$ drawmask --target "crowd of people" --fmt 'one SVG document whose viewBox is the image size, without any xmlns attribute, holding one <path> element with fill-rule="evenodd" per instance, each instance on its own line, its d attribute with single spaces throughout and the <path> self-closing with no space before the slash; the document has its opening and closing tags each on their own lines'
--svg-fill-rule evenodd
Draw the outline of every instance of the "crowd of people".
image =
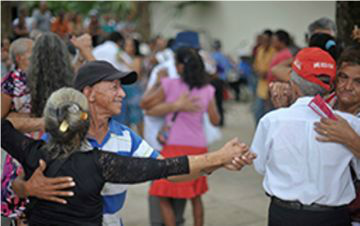
<svg viewBox="0 0 360 226">
<path fill-rule="evenodd" d="M 274 31 L 267 29 L 258 35 L 252 54 L 240 54 L 239 59 L 234 60 L 223 52 L 221 40 L 214 40 L 211 50 L 202 49 L 198 32 L 181 30 L 172 40 L 157 36 L 147 43 L 130 27 L 114 21 L 108 14 L 101 17 L 95 10 L 89 11 L 89 17 L 83 23 L 81 15 L 61 12 L 54 18 L 44 1 L 29 18 L 25 9 L 20 9 L 18 18 L 13 21 L 13 36 L 2 40 L 2 76 L 1 89 L 2 147 L 8 154 L 3 158 L 1 210 L 4 223 L 20 225 L 92 225 L 123 226 L 121 212 L 126 198 L 127 184 L 153 180 L 149 189 L 150 226 L 169 226 L 184 225 L 184 211 L 187 199 L 191 200 L 194 225 L 203 226 L 205 210 L 201 197 L 208 191 L 207 176 L 221 167 L 234 172 L 253 162 L 256 170 L 264 176 L 263 188 L 271 200 L 267 225 L 335 226 L 359 225 L 359 198 L 356 194 L 360 172 L 360 52 L 359 46 L 349 46 L 341 50 L 336 42 L 336 27 L 333 21 L 323 17 L 310 24 L 308 34 L 308 47 L 301 49 L 294 44 L 289 33 L 282 29 Z M 253 97 L 254 118 L 257 126 L 251 147 L 234 138 L 217 151 L 208 153 L 209 144 L 226 123 L 223 103 L 228 97 L 229 90 L 233 90 L 235 102 L 244 100 L 244 92 Z M 329 107 L 335 119 L 322 118 L 307 106 L 319 95 L 327 102 L 319 108 Z M 354 40 L 360 40 L 356 28 L 353 35 Z"/>
</svg>

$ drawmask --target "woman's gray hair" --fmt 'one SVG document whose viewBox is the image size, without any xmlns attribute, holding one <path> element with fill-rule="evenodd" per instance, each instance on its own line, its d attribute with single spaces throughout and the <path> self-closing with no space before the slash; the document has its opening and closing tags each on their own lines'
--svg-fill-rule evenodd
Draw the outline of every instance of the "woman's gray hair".
<svg viewBox="0 0 360 226">
<path fill-rule="evenodd" d="M 49 142 L 44 146 L 49 153 L 51 158 L 56 158 L 60 156 L 67 156 L 75 151 L 79 151 L 85 139 L 89 126 L 90 121 L 89 108 L 87 98 L 80 92 L 72 88 L 62 88 L 52 93 L 45 106 L 43 115 L 45 120 L 45 131 L 49 133 L 50 137 Z"/>
<path fill-rule="evenodd" d="M 67 47 L 62 39 L 54 33 L 46 32 L 36 39 L 32 52 L 29 68 L 27 73 L 29 90 L 30 88 L 32 112 L 35 116 L 40 117 L 43 111 L 47 98 L 56 90 L 62 87 L 71 86 L 74 76 L 74 72 L 71 64 Z"/>
<path fill-rule="evenodd" d="M 335 22 L 332 20 L 326 17 L 322 17 L 314 21 L 310 24 L 309 23 L 308 29 L 308 33 L 309 31 L 310 36 L 314 34 L 314 32 L 318 29 L 322 29 L 331 30 L 335 35 L 337 31 Z"/>
<path fill-rule="evenodd" d="M 32 44 L 33 42 L 31 39 L 27 38 L 19 38 L 12 42 L 10 46 L 10 50 L 9 50 L 11 62 L 16 66 L 18 66 L 16 61 L 16 57 L 19 55 L 21 55 L 25 54 L 28 50 L 32 48 Z"/>
<path fill-rule="evenodd" d="M 291 71 L 291 80 L 298 85 L 299 88 L 304 96 L 314 96 L 318 94 L 322 96 L 328 93 L 328 91 L 324 88 L 303 78 L 293 71 Z"/>
</svg>

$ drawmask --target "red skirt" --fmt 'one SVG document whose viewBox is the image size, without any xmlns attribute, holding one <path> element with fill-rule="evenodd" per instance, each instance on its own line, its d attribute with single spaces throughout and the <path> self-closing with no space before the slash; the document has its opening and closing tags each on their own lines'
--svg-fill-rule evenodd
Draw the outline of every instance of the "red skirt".
<svg viewBox="0 0 360 226">
<path fill-rule="evenodd" d="M 203 194 L 208 191 L 207 179 L 204 175 L 196 179 L 188 181 L 182 182 L 171 182 L 165 179 L 155 180 L 150 187 L 149 194 L 153 196 L 190 199 Z M 206 153 L 208 151 L 206 147 L 203 148 L 187 146 L 171 145 L 165 145 L 162 151 L 161 150 L 161 155 L 168 158 L 186 155 L 196 155 Z"/>
</svg>

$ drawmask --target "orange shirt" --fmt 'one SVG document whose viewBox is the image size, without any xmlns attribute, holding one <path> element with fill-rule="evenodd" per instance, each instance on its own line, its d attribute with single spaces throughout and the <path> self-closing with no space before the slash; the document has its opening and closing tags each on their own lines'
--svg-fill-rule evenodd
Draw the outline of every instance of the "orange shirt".
<svg viewBox="0 0 360 226">
<path fill-rule="evenodd" d="M 51 31 L 58 34 L 61 38 L 63 38 L 70 32 L 70 28 L 69 24 L 67 20 L 65 20 L 61 23 L 59 19 L 57 19 L 52 23 L 51 27 Z"/>
</svg>

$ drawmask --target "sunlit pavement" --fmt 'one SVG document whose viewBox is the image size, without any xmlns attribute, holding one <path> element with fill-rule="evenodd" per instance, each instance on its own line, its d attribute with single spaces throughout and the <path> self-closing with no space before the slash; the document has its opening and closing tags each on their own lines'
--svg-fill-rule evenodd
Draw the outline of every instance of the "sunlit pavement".
<svg viewBox="0 0 360 226">
<path fill-rule="evenodd" d="M 208 177 L 209 187 L 209 192 L 203 198 L 205 209 L 205 226 L 265 226 L 269 199 L 264 194 L 261 184 L 262 179 L 251 166 L 243 169 L 239 172 L 231 172 L 223 170 L 219 170 Z M 246 143 L 250 145 L 254 130 L 254 121 L 250 111 L 250 104 L 230 102 L 226 103 L 226 125 L 223 131 L 223 139 L 210 146 L 211 151 L 221 146 L 228 140 L 236 136 Z M 129 190 L 126 205 L 122 214 L 125 226 L 149 226 L 148 214 L 147 191 L 149 185 L 149 183 L 132 186 Z M 193 222 L 190 202 L 188 202 L 186 209 L 186 222 L 185 226 L 192 226 Z"/>
</svg>

